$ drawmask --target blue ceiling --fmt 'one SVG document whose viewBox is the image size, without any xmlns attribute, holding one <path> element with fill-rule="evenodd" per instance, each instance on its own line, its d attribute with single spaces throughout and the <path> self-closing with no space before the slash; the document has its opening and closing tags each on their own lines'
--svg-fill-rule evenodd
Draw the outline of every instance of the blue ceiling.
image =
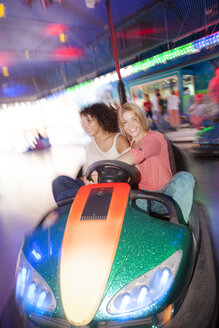
<svg viewBox="0 0 219 328">
<path fill-rule="evenodd" d="M 115 69 L 110 34 L 106 0 L 100 0 L 93 9 L 86 7 L 86 0 L 1 0 L 5 7 L 5 17 L 0 19 L 0 102 L 8 102 L 36 97 L 42 97 L 56 90 L 76 84 Z M 219 5 L 217 0 L 172 0 L 110 0 L 115 31 L 120 64 L 122 66 L 154 51 L 160 52 L 173 48 L 178 45 L 180 41 L 189 35 L 191 37 L 201 31 L 207 33 L 209 29 L 213 30 L 219 21 Z M 5 65 L 8 70 L 9 76 L 4 76 L 2 69 Z M 65 34 L 65 43 L 60 42 L 60 33 Z"/>
</svg>

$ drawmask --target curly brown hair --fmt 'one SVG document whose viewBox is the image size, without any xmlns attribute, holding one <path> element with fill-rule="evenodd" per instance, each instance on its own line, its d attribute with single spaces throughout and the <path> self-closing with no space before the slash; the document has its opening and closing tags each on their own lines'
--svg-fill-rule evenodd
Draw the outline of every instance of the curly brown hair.
<svg viewBox="0 0 219 328">
<path fill-rule="evenodd" d="M 105 104 L 103 103 L 96 103 L 94 104 L 86 107 L 80 111 L 80 115 L 82 116 L 86 116 L 90 115 L 91 117 L 96 119 L 98 123 L 104 131 L 111 133 L 116 133 L 119 131 L 117 113 Z"/>
</svg>

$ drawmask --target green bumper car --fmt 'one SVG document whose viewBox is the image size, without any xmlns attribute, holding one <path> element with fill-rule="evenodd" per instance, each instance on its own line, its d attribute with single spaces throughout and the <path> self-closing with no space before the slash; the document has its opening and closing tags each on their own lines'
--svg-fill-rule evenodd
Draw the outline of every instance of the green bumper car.
<svg viewBox="0 0 219 328">
<path fill-rule="evenodd" d="M 116 161 L 102 161 L 96 163 L 89 171 L 98 170 L 100 183 L 81 187 L 75 199 L 62 201 L 57 209 L 45 216 L 31 234 L 24 238 L 20 250 L 17 265 L 14 289 L 2 314 L 2 327 L 49 327 L 64 328 L 83 327 L 89 328 L 132 327 L 205 328 L 216 327 L 217 305 L 216 278 L 212 250 L 206 223 L 206 214 L 202 205 L 196 202 L 194 197 L 195 183 L 193 176 L 189 172 L 183 171 L 178 173 L 181 188 L 180 192 L 181 196 L 167 195 L 156 192 L 149 192 L 133 189 L 137 173 L 136 169 Z M 186 187 L 191 189 L 189 193 L 185 193 L 183 181 L 185 177 Z M 177 204 L 177 197 L 185 199 Z M 148 205 L 142 207 L 143 202 Z"/>
<path fill-rule="evenodd" d="M 194 156 L 207 157 L 218 157 L 219 155 L 219 122 L 215 122 L 212 126 L 208 127 L 205 128 L 200 131 L 196 138 L 193 142 L 193 146 L 191 151 Z"/>
</svg>

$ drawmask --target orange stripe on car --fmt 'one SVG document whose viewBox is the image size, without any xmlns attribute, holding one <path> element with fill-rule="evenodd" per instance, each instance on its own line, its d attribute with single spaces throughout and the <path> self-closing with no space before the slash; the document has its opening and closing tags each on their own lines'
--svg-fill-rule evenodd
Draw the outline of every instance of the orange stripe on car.
<svg viewBox="0 0 219 328">
<path fill-rule="evenodd" d="M 129 185 L 125 183 L 105 183 L 99 184 L 89 185 L 81 187 L 76 196 L 71 208 L 64 235 L 62 246 L 62 251 L 60 267 L 60 275 L 61 297 L 65 315 L 71 324 L 80 326 L 88 324 L 94 317 L 102 299 L 114 259 L 120 236 L 130 189 Z M 112 194 L 107 215 L 105 219 L 100 219 L 83 220 L 82 216 L 91 191 L 95 188 L 101 188 L 103 190 L 112 187 Z"/>
</svg>

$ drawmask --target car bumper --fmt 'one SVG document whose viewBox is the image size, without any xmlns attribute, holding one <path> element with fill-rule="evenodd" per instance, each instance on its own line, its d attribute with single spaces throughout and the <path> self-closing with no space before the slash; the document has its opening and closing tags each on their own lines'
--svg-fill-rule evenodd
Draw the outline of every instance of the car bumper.
<svg viewBox="0 0 219 328">
<path fill-rule="evenodd" d="M 208 157 L 212 157 L 219 156 L 219 147 L 206 147 L 202 146 L 202 147 L 197 146 L 193 146 L 191 151 L 193 155 L 197 156 Z"/>
</svg>

